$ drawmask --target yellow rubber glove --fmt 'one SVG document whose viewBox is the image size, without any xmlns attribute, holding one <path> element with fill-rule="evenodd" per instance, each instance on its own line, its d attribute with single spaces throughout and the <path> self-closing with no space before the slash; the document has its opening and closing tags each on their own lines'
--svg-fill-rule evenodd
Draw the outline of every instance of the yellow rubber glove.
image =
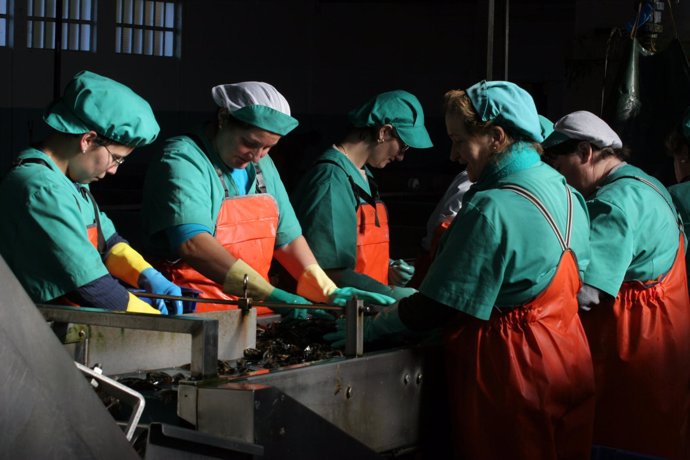
<svg viewBox="0 0 690 460">
<path fill-rule="evenodd" d="M 303 273 L 299 277 L 296 290 L 297 294 L 308 299 L 315 302 L 326 303 L 330 303 L 330 297 L 337 288 L 336 284 L 331 280 L 319 265 L 315 263 L 310 265 L 305 268 Z"/>
<path fill-rule="evenodd" d="M 140 313 L 154 314 L 158 315 L 162 313 L 161 312 L 147 303 L 141 300 L 137 297 L 131 293 L 127 293 L 129 294 L 129 298 L 127 306 L 127 312 Z"/>
<path fill-rule="evenodd" d="M 238 259 L 229 269 L 226 274 L 223 286 L 223 291 L 228 294 L 236 296 L 242 296 L 244 292 L 243 280 L 245 274 L 248 275 L 248 296 L 255 299 L 260 299 L 264 300 L 268 298 L 275 288 L 268 282 L 254 269 L 241 259 Z"/>
<path fill-rule="evenodd" d="M 139 278 L 141 273 L 148 268 L 153 268 L 142 256 L 127 243 L 121 242 L 113 246 L 106 257 L 105 264 L 111 275 L 129 284 L 133 287 L 139 287 Z"/>
</svg>

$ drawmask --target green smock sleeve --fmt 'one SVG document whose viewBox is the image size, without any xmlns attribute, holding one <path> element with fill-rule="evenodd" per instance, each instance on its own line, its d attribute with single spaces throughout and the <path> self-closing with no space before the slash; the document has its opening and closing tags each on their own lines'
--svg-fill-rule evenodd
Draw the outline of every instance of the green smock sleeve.
<svg viewBox="0 0 690 460">
<path fill-rule="evenodd" d="M 31 244 L 22 245 L 23 259 L 20 263 L 25 274 L 33 298 L 47 301 L 60 296 L 96 279 L 109 274 L 98 252 L 88 239 L 81 209 L 73 194 L 64 194 L 64 189 L 46 187 L 35 191 L 29 198 L 27 205 L 27 213 L 21 217 L 21 231 L 31 235 Z M 87 202 L 83 200 L 81 207 Z M 110 222 L 110 228 L 114 231 Z"/>
<path fill-rule="evenodd" d="M 143 215 L 145 232 L 149 237 L 174 226 L 186 224 L 198 224 L 211 229 L 215 228 L 217 218 L 224 196 L 224 190 L 216 172 L 204 153 L 185 136 L 170 139 L 166 144 L 162 157 L 157 161 L 152 162 L 147 173 L 144 189 L 144 211 Z"/>
<path fill-rule="evenodd" d="M 484 320 L 489 319 L 492 309 L 496 302 L 506 269 L 506 263 L 503 255 L 506 251 L 505 243 L 501 237 L 503 229 L 494 227 L 500 220 L 494 214 L 495 208 L 489 207 L 484 209 L 472 202 L 464 203 L 464 211 L 458 215 L 442 238 L 438 252 L 419 290 L 424 295 L 442 304 Z"/>
<path fill-rule="evenodd" d="M 591 257 L 589 265 L 585 274 L 584 282 L 614 297 L 617 295 L 631 261 L 634 248 L 634 232 L 631 228 L 631 224 L 624 211 L 613 203 L 601 200 L 589 200 L 588 205 L 590 220 L 590 237 Z"/>
<path fill-rule="evenodd" d="M 356 263 L 357 229 L 356 199 L 346 173 L 337 166 L 329 163 L 322 163 L 314 166 L 299 185 L 293 197 L 297 214 L 302 225 L 304 235 L 322 268 L 329 269 L 354 268 Z"/>
</svg>

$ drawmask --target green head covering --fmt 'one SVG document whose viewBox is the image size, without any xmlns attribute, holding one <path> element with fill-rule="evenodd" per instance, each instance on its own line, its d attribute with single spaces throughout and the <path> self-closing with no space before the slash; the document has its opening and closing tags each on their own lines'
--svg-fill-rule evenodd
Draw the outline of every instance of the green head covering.
<svg viewBox="0 0 690 460">
<path fill-rule="evenodd" d="M 43 118 L 48 125 L 59 132 L 70 134 L 82 134 L 92 130 L 100 136 L 130 147 L 138 147 L 152 143 L 156 138 L 160 130 L 150 105 L 142 98 L 126 86 L 113 80 L 89 71 L 81 71 L 75 75 L 65 88 L 63 95 L 59 100 L 47 108 Z"/>
<path fill-rule="evenodd" d="M 484 80 L 470 87 L 466 92 L 482 122 L 492 122 L 517 133 L 525 136 L 532 141 L 539 142 L 543 141 L 542 131 L 537 111 L 533 100 L 530 94 L 515 84 L 507 81 L 488 81 Z"/>
<path fill-rule="evenodd" d="M 545 139 L 554 131 L 554 123 L 543 115 L 540 114 L 538 115 L 540 124 L 542 137 Z"/>
<path fill-rule="evenodd" d="M 392 125 L 403 142 L 413 148 L 429 148 L 434 146 L 424 125 L 424 114 L 420 103 L 416 97 L 407 91 L 396 90 L 379 94 L 361 106 L 349 112 L 348 117 L 353 126 L 360 128 L 382 126 L 386 124 Z"/>
<path fill-rule="evenodd" d="M 269 84 L 264 82 L 249 81 L 239 83 L 218 85 L 212 88 L 212 96 L 217 106 L 226 108 L 231 116 L 252 126 L 283 136 L 287 134 L 298 126 L 298 121 L 290 115 L 290 107 L 283 95 L 278 92 L 276 88 Z"/>
<path fill-rule="evenodd" d="M 686 140 L 690 141 L 690 107 L 688 107 L 685 112 L 683 117 L 682 126 L 681 124 L 682 133 Z"/>
</svg>

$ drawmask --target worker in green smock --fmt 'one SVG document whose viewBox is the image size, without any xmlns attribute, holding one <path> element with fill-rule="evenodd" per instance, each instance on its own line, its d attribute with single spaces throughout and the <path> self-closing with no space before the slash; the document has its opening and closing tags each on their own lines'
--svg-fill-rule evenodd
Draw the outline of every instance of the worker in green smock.
<svg viewBox="0 0 690 460">
<path fill-rule="evenodd" d="M 584 275 L 584 285 L 578 295 L 582 319 L 590 344 L 596 375 L 596 415 L 594 429 L 594 443 L 670 459 L 687 458 L 690 398 L 690 300 L 688 296 L 684 235 L 681 222 L 668 191 L 659 181 L 627 162 L 629 153 L 616 133 L 600 118 L 588 111 L 576 111 L 563 117 L 554 124 L 554 132 L 544 141 L 545 159 L 585 196 L 591 221 L 591 260 Z"/>
<path fill-rule="evenodd" d="M 187 134 L 166 140 L 160 157 L 150 165 L 145 183 L 143 212 L 145 229 L 161 270 L 179 285 L 200 290 L 205 298 L 236 299 L 244 294 L 244 275 L 248 276 L 248 295 L 253 298 L 278 303 L 307 304 L 313 302 L 342 304 L 354 294 L 372 302 L 388 304 L 395 299 L 350 288 L 339 288 L 321 269 L 304 237 L 278 172 L 268 152 L 281 138 L 295 128 L 299 122 L 291 116 L 288 101 L 271 85 L 264 82 L 242 82 L 215 86 L 212 90 L 213 99 L 219 108 L 213 121 L 197 127 Z M 269 281 L 269 270 L 274 256 L 297 281 L 296 294 L 274 287 Z M 226 305 L 199 302 L 196 311 L 227 309 Z M 306 318 L 306 310 L 294 309 L 282 312 L 298 318 Z M 259 314 L 271 312 L 264 307 L 259 307 Z"/>
<path fill-rule="evenodd" d="M 305 236 L 319 263 L 336 282 L 400 298 L 410 295 L 416 291 L 402 287 L 413 277 L 415 267 L 402 260 L 391 260 L 389 256 L 389 230 L 387 210 L 379 195 L 379 191 L 369 168 L 382 168 L 394 161 L 402 161 L 408 148 L 425 149 L 433 146 L 425 127 L 423 109 L 415 96 L 406 91 L 396 90 L 379 94 L 350 112 L 348 116 L 351 126 L 345 138 L 325 151 L 304 175 L 291 198 Z"/>
<path fill-rule="evenodd" d="M 577 292 L 581 276 L 589 261 L 589 231 L 586 207 L 582 196 L 566 184 L 564 178 L 540 160 L 541 129 L 534 101 L 526 91 L 508 81 L 480 82 L 463 91 L 452 90 L 445 95 L 445 122 L 452 145 L 451 158 L 465 164 L 469 179 L 474 183 L 464 195 L 462 207 L 439 243 L 439 249 L 417 293 L 365 321 L 365 340 L 440 327 L 444 328 L 452 433 L 458 458 L 479 459 L 580 459 L 590 457 L 593 413 L 593 369 L 585 335 L 578 316 Z M 337 332 L 326 338 L 342 340 L 342 321 Z"/>
<path fill-rule="evenodd" d="M 666 142 L 666 146 L 674 161 L 674 172 L 677 183 L 668 187 L 668 190 L 679 213 L 683 221 L 686 238 L 690 233 L 690 107 L 685 112 L 683 118 L 674 131 L 667 136 Z M 686 268 L 690 263 L 690 252 L 686 249 Z"/>
<path fill-rule="evenodd" d="M 163 300 L 155 301 L 156 309 L 131 294 L 125 286 L 165 295 L 180 295 L 180 288 L 166 279 L 155 269 L 117 233 L 112 222 L 98 207 L 87 185 L 114 173 L 136 147 L 151 144 L 158 134 L 159 128 L 149 104 L 129 88 L 106 77 L 87 71 L 81 71 L 69 82 L 61 99 L 47 109 L 43 119 L 52 131 L 42 142 L 21 152 L 14 167 L 7 175 L 0 186 L 0 209 L 5 218 L 0 221 L 0 253 L 34 302 L 88 306 L 120 311 L 168 314 L 168 307 Z M 176 314 L 182 314 L 182 303 L 178 301 L 169 304 Z"/>
</svg>

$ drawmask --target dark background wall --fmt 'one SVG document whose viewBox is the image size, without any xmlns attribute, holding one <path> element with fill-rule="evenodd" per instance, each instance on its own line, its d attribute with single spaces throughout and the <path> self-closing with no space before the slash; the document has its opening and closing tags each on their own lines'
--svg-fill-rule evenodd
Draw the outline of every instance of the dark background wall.
<svg viewBox="0 0 690 460">
<path fill-rule="evenodd" d="M 114 0 L 99 1 L 97 53 L 62 51 L 60 75 L 54 75 L 54 53 L 50 50 L 26 49 L 26 1 L 14 0 L 14 46 L 0 49 L 0 173 L 8 169 L 19 150 L 46 133 L 40 114 L 53 97 L 54 80 L 57 76 L 61 88 L 78 70 L 89 69 L 127 84 L 151 102 L 163 131 L 154 145 L 138 150 L 114 176 L 94 187 L 94 192 L 124 235 L 137 244 L 141 238 L 138 215 L 141 186 L 148 162 L 164 138 L 179 133 L 214 113 L 209 89 L 215 84 L 251 80 L 269 81 L 285 95 L 301 125 L 271 152 L 289 189 L 322 146 L 336 142 L 344 130 L 346 112 L 377 92 L 403 88 L 417 95 L 424 107 L 435 149 L 409 152 L 405 161 L 375 172 L 393 219 L 393 254 L 398 257 L 413 257 L 428 214 L 460 166 L 448 160 L 449 145 L 440 109 L 441 96 L 449 89 L 464 88 L 487 76 L 488 1 L 404 0 L 400 1 L 266 0 L 182 0 L 180 58 L 168 58 L 124 55 L 114 53 Z M 509 11 L 507 77 L 532 92 L 539 111 L 553 120 L 572 110 L 585 109 L 599 114 L 604 67 L 613 72 L 621 56 L 615 40 L 606 62 L 606 48 L 612 29 L 621 27 L 635 15 L 635 0 L 547 1 L 512 0 Z M 664 31 L 657 42 L 662 49 L 674 36 L 668 8 L 672 5 L 680 40 L 687 45 L 690 38 L 690 4 L 672 0 L 664 13 Z M 498 17 L 493 79 L 504 79 L 503 30 Z M 499 11 L 506 2 L 496 1 Z"/>
</svg>

